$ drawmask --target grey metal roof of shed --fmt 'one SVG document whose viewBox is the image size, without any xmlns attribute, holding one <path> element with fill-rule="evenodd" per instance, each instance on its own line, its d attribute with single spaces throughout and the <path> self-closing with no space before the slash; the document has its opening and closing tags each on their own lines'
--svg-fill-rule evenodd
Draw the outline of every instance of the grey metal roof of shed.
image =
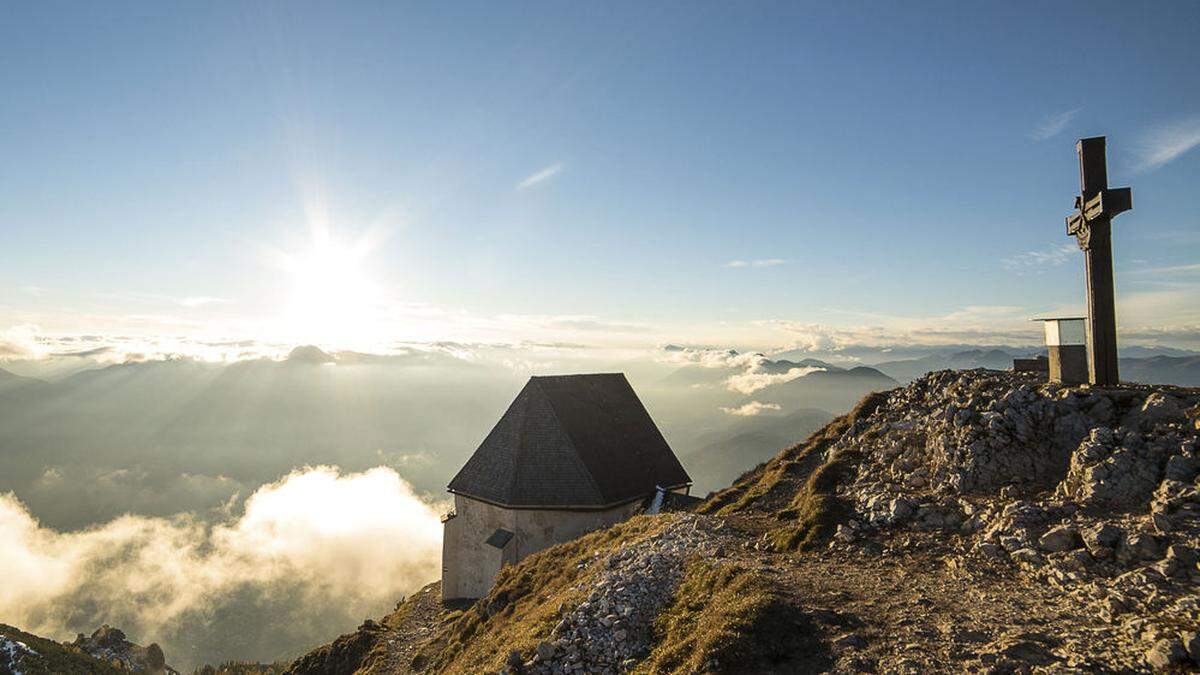
<svg viewBox="0 0 1200 675">
<path fill-rule="evenodd" d="M 692 482 L 622 373 L 532 377 L 466 464 L 449 483 L 450 492 L 509 507 L 598 508 L 624 503 L 651 495 L 659 485 L 672 489 Z"/>
</svg>

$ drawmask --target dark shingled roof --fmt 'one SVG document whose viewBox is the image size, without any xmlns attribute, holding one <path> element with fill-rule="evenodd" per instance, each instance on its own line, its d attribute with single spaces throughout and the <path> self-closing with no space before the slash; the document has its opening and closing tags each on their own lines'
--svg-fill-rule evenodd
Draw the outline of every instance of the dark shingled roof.
<svg viewBox="0 0 1200 675">
<path fill-rule="evenodd" d="M 532 377 L 481 445 L 448 485 L 449 491 L 507 507 L 596 508 L 620 504 L 652 495 L 657 485 L 672 489 L 692 482 L 622 373 Z"/>
</svg>

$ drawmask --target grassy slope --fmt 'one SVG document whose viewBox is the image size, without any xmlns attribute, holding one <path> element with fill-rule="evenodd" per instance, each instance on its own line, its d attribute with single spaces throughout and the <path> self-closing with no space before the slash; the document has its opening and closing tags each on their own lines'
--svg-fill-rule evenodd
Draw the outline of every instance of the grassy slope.
<svg viewBox="0 0 1200 675">
<path fill-rule="evenodd" d="M 802 443 L 784 450 L 773 459 L 745 474 L 731 487 L 719 492 L 700 507 L 699 512 L 720 515 L 752 512 L 772 514 L 782 523 L 771 539 L 776 550 L 812 550 L 828 542 L 838 525 L 848 514 L 848 507 L 841 502 L 836 493 L 837 487 L 855 474 L 859 457 L 854 452 L 844 452 L 827 460 L 822 455 L 835 441 L 858 421 L 867 417 L 886 400 L 887 392 L 867 395 L 849 414 L 837 418 Z"/>
<path fill-rule="evenodd" d="M 525 559 L 520 564 L 502 569 L 495 586 L 487 597 L 453 616 L 441 632 L 420 651 L 413 664 L 416 669 L 434 672 L 473 673 L 500 669 L 507 654 L 512 650 L 530 653 L 540 641 L 550 637 L 553 628 L 560 618 L 559 605 L 574 606 L 585 593 L 575 590 L 576 583 L 593 574 L 594 568 L 584 563 L 620 549 L 624 545 L 653 534 L 666 525 L 661 519 L 639 516 L 621 524 L 548 549 Z"/>
<path fill-rule="evenodd" d="M 739 566 L 727 565 L 718 566 L 702 560 L 692 560 L 687 567 L 673 603 L 655 622 L 656 645 L 651 655 L 638 666 L 636 673 L 765 672 L 784 662 L 795 672 L 818 670 L 825 663 L 823 651 L 814 644 L 817 639 L 812 626 L 799 609 L 778 587 L 754 571 Z M 812 658 L 803 665 L 795 661 L 795 654 L 808 653 Z"/>
<path fill-rule="evenodd" d="M 549 638 L 561 615 L 560 606 L 573 607 L 585 593 L 574 588 L 594 571 L 589 562 L 653 534 L 666 524 L 661 517 L 638 516 L 624 523 L 542 551 L 502 570 L 490 595 L 462 609 L 446 609 L 404 668 L 413 672 L 474 673 L 501 670 L 510 650 L 530 654 L 539 642 Z M 825 656 L 793 597 L 787 596 L 758 570 L 741 563 L 694 560 L 690 561 L 676 599 L 655 625 L 657 645 L 638 673 L 745 672 L 748 666 L 770 670 L 774 660 L 808 653 L 808 669 L 821 670 Z M 775 550 L 812 550 L 827 542 L 846 510 L 836 495 L 837 486 L 856 471 L 856 459 L 851 452 L 826 461 L 823 452 L 850 427 L 873 412 L 886 398 L 886 394 L 872 394 L 863 399 L 849 414 L 837 418 L 802 443 L 783 450 L 776 457 L 741 476 L 734 485 L 716 494 L 696 510 L 714 517 L 735 519 L 743 515 L 778 524 L 767 534 Z M 388 659 L 387 628 L 402 624 L 413 603 L 412 597 L 381 622 L 382 630 L 373 634 L 362 630 L 338 639 L 371 641 L 346 671 L 369 675 L 397 672 L 395 659 Z"/>
</svg>

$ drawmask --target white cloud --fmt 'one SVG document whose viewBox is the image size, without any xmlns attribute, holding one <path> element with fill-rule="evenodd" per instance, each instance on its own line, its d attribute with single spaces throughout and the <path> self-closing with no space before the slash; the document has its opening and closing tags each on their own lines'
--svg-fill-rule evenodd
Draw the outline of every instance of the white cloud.
<svg viewBox="0 0 1200 675">
<path fill-rule="evenodd" d="M 740 259 L 732 260 L 724 264 L 723 267 L 730 268 L 756 268 L 771 267 L 786 264 L 788 261 L 784 259 L 774 258 L 765 259 L 743 260 Z"/>
<path fill-rule="evenodd" d="M 560 162 L 546 167 L 526 177 L 516 184 L 515 189 L 520 190 L 524 190 L 533 187 L 546 181 L 561 173 L 566 166 Z"/>
<path fill-rule="evenodd" d="M 1149 171 L 1172 161 L 1200 144 L 1200 116 L 1157 127 L 1147 132 L 1141 140 L 1135 151 L 1139 159 L 1135 168 L 1139 171 Z"/>
<path fill-rule="evenodd" d="M 1017 274 L 1036 273 L 1042 273 L 1046 268 L 1060 266 L 1081 256 L 1077 243 L 1066 243 L 1038 251 L 1028 251 L 1000 259 L 1001 264 L 1008 270 Z"/>
<path fill-rule="evenodd" d="M 660 362 L 685 365 L 692 364 L 707 368 L 741 368 L 750 367 L 765 357 L 759 353 L 740 353 L 732 349 L 723 349 L 703 347 L 688 347 L 668 346 L 661 347 L 658 356 Z"/>
<path fill-rule="evenodd" d="M 37 325 L 25 324 L 11 327 L 0 332 L 0 361 L 23 359 L 39 359 L 47 352 L 45 346 L 38 341 L 39 329 Z"/>
<path fill-rule="evenodd" d="M 762 326 L 780 329 L 787 334 L 787 345 L 779 351 L 797 350 L 814 353 L 825 352 L 838 352 L 851 347 L 864 345 L 875 346 L 886 346 L 891 344 L 891 332 L 881 325 L 833 326 L 817 323 L 779 319 L 772 319 L 757 322 Z M 889 322 L 893 320 L 889 317 L 879 317 Z"/>
<path fill-rule="evenodd" d="M 438 577 L 441 531 L 438 513 L 391 469 L 380 467 L 362 473 L 344 474 L 332 467 L 302 469 L 258 490 L 246 500 L 241 516 L 210 527 L 188 515 L 162 519 L 127 514 L 108 523 L 82 531 L 60 532 L 42 526 L 11 493 L 0 497 L 0 620 L 46 636 L 66 637 L 86 628 L 77 622 L 93 619 L 120 626 L 141 642 L 164 641 L 170 659 L 170 639 L 186 622 L 189 641 L 204 645 L 207 636 L 193 632 L 219 629 L 204 616 L 231 606 L 249 593 L 260 593 L 261 601 L 249 605 L 247 623 L 277 621 L 269 612 L 291 610 L 297 616 L 314 617 L 303 630 L 329 630 L 325 617 L 348 622 L 391 605 L 397 598 Z M 100 615 L 88 618 L 85 608 L 93 608 Z M 284 600 L 301 606 L 271 606 Z"/>
<path fill-rule="evenodd" d="M 762 326 L 775 328 L 785 332 L 790 348 L 812 353 L 835 353 L 855 347 L 883 348 L 906 346 L 947 344 L 1020 345 L 1039 344 L 1042 338 L 1038 328 L 1027 320 L 1032 313 L 1028 308 L 1015 306 L 965 306 L 943 315 L 919 317 L 870 315 L 871 324 L 840 326 L 831 326 L 807 322 L 776 319 L 757 322 Z"/>
<path fill-rule="evenodd" d="M 729 390 L 748 395 L 768 387 L 791 381 L 815 372 L 823 372 L 824 368 L 807 366 L 791 368 L 785 372 L 772 372 L 763 367 L 771 361 L 764 357 L 761 362 L 744 373 L 732 376 L 726 380 L 726 385 Z"/>
<path fill-rule="evenodd" d="M 1061 133 L 1083 108 L 1076 108 L 1064 112 L 1048 116 L 1042 120 L 1034 130 L 1031 135 L 1034 139 L 1040 141 L 1049 139 Z"/>
<path fill-rule="evenodd" d="M 1193 273 L 1200 272 L 1200 263 L 1190 264 L 1147 268 L 1132 270 L 1128 273 L 1143 276 L 1166 276 L 1185 275 Z"/>
<path fill-rule="evenodd" d="M 721 410 L 728 414 L 735 416 L 746 417 L 756 416 L 768 412 L 780 411 L 782 407 L 778 404 L 770 403 L 764 403 L 757 401 L 752 401 L 738 407 L 722 407 Z"/>
<path fill-rule="evenodd" d="M 672 346 L 667 348 L 660 347 L 658 360 L 662 362 L 695 365 L 705 368 L 741 371 L 731 374 L 724 382 L 729 390 L 748 395 L 767 387 L 793 380 L 825 369 L 817 367 L 796 367 L 784 370 L 775 362 L 760 352 L 740 353 L 732 349 L 698 348 Z"/>
</svg>

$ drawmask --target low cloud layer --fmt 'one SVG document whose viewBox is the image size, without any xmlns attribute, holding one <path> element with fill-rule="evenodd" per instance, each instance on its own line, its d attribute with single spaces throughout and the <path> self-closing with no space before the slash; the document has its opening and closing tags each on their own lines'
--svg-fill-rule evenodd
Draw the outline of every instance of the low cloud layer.
<svg viewBox="0 0 1200 675">
<path fill-rule="evenodd" d="M 811 366 L 794 367 L 782 372 L 770 370 L 767 366 L 773 362 L 764 357 L 759 363 L 749 368 L 746 372 L 732 376 L 726 380 L 726 385 L 730 390 L 749 395 L 771 386 L 791 381 L 815 372 L 822 372 L 824 368 Z"/>
<path fill-rule="evenodd" d="M 736 351 L 710 348 L 683 347 L 675 345 L 668 345 L 661 348 L 660 360 L 664 362 L 698 366 L 711 369 L 724 369 L 741 371 L 730 375 L 724 382 L 727 390 L 749 395 L 771 386 L 784 383 L 825 369 L 820 367 L 806 366 L 789 367 L 771 359 L 761 353 L 740 353 Z M 738 413 L 725 410 L 731 414 L 755 414 L 762 411 Z"/>
<path fill-rule="evenodd" d="M 722 411 L 733 416 L 746 417 L 751 417 L 770 412 L 776 412 L 782 409 L 781 405 L 773 403 L 764 403 L 757 401 L 750 401 L 749 403 L 736 407 L 721 407 Z"/>
<path fill-rule="evenodd" d="M 342 474 L 334 467 L 300 469 L 250 495 L 239 514 L 212 526 L 188 514 L 164 519 L 127 515 L 83 531 L 60 532 L 42 526 L 12 494 L 0 495 L 0 621 L 63 640 L 106 623 L 120 627 L 139 643 L 160 642 L 173 665 L 189 669 L 200 662 L 236 658 L 265 660 L 287 657 L 354 627 L 364 616 L 380 614 L 405 594 L 438 577 L 441 529 L 436 509 L 418 497 L 395 471 L 381 467 L 357 474 Z"/>
</svg>

